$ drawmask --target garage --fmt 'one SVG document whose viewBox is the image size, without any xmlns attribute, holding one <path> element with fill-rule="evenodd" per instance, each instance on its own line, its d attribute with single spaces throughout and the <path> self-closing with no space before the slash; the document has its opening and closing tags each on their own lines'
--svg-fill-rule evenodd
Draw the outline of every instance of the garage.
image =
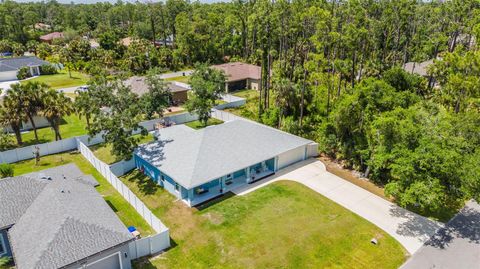
<svg viewBox="0 0 480 269">
<path fill-rule="evenodd" d="M 8 81 L 17 80 L 17 71 L 15 70 L 11 71 L 5 71 L 1 72 L 0 70 L 0 81 Z"/>
<path fill-rule="evenodd" d="M 112 269 L 123 268 L 121 267 L 120 258 L 120 253 L 118 252 L 116 253 L 111 255 L 88 264 L 87 264 L 86 268 L 93 269 Z"/>
<path fill-rule="evenodd" d="M 305 159 L 305 146 L 302 146 L 297 148 L 287 151 L 283 153 L 278 156 L 278 166 L 277 164 L 278 169 L 281 169 L 290 165 L 297 162 L 301 161 Z"/>
</svg>

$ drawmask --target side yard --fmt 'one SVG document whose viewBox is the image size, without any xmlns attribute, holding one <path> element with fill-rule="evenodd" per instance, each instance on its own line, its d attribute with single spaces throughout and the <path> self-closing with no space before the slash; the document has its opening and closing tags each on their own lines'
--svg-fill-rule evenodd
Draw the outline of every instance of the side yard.
<svg viewBox="0 0 480 269">
<path fill-rule="evenodd" d="M 77 114 L 73 114 L 63 118 L 63 122 L 60 126 L 60 133 L 64 139 L 66 138 L 83 135 L 87 134 L 86 126 L 86 122 L 84 118 L 80 119 Z M 39 137 L 39 143 L 44 143 L 48 142 L 55 141 L 55 136 L 54 132 L 51 127 L 43 127 L 45 128 L 36 129 Z M 25 146 L 37 144 L 34 134 L 33 130 L 31 130 L 22 134 L 22 138 Z"/>
<path fill-rule="evenodd" d="M 400 244 L 380 229 L 367 221 L 326 198 L 295 182 L 285 181 L 276 182 L 244 196 L 234 196 L 230 193 L 225 195 L 225 199 L 218 199 L 202 208 L 189 208 L 135 169 L 120 179 L 170 228 L 171 237 L 174 241 L 174 247 L 160 256 L 149 259 L 140 259 L 134 264 L 134 268 L 281 268 L 398 268 L 406 258 L 406 252 Z M 379 240 L 379 245 L 372 245 L 369 240 L 374 237 Z"/>
<path fill-rule="evenodd" d="M 122 196 L 109 184 L 107 180 L 100 175 L 80 153 L 73 151 L 60 154 L 50 155 L 42 157 L 39 165 L 37 167 L 33 159 L 19 162 L 13 164 L 15 176 L 21 175 L 27 173 L 41 170 L 74 162 L 78 166 L 80 170 L 86 174 L 90 174 L 101 184 L 97 188 L 98 191 L 126 226 L 135 226 L 140 232 L 142 236 L 150 235 L 155 233 L 153 229 L 148 224 Z"/>
<path fill-rule="evenodd" d="M 121 159 L 120 159 L 112 154 L 111 155 L 112 146 L 111 144 L 101 143 L 100 144 L 94 145 L 89 147 L 97 158 L 107 164 L 112 164 L 121 161 Z M 143 144 L 148 142 L 153 141 L 154 137 L 150 132 L 148 135 L 140 139 L 139 144 Z M 135 135 L 135 137 L 140 137 L 140 135 Z"/>
</svg>

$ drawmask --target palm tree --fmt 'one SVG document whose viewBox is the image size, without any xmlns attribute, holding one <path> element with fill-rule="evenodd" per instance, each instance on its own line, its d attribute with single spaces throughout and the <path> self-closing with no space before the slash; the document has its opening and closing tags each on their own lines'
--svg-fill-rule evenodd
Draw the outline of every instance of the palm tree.
<svg viewBox="0 0 480 269">
<path fill-rule="evenodd" d="M 67 97 L 62 93 L 60 93 L 54 90 L 48 90 L 44 95 L 43 100 L 43 104 L 42 115 L 47 119 L 55 133 L 55 139 L 60 140 L 62 139 L 59 128 L 61 119 L 65 116 L 70 115 L 74 111 L 73 106 L 71 99 Z"/>
<path fill-rule="evenodd" d="M 0 110 L 0 124 L 5 126 L 10 126 L 15 134 L 18 146 L 23 144 L 22 140 L 21 131 L 22 123 L 25 119 L 25 116 L 17 99 L 9 95 L 6 95 L 3 101 L 3 105 Z"/>
<path fill-rule="evenodd" d="M 46 84 L 38 82 L 28 82 L 25 84 L 16 84 L 12 85 L 10 90 L 7 95 L 16 100 L 16 101 L 20 108 L 31 123 L 34 131 L 35 138 L 37 142 L 39 141 L 38 137 L 37 130 L 34 118 L 39 112 L 42 109 L 43 101 L 42 99 L 48 87 Z"/>
</svg>

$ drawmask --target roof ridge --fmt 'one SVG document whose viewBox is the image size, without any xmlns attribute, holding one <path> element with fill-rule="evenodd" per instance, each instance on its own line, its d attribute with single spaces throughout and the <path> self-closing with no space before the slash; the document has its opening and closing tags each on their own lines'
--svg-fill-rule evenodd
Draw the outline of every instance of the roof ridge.
<svg viewBox="0 0 480 269">
<path fill-rule="evenodd" d="M 196 156 L 195 161 L 195 163 L 192 170 L 190 172 L 189 180 L 189 184 L 192 185 L 192 181 L 194 180 L 193 175 L 194 175 L 198 165 L 199 161 L 199 155 L 201 151 L 201 147 L 202 149 L 204 144 L 203 142 L 205 138 L 205 133 L 206 127 L 204 128 L 193 133 L 196 135 L 201 135 L 201 137 L 198 148 L 197 146 L 196 149 L 196 151 L 194 155 Z"/>
<path fill-rule="evenodd" d="M 45 256 L 44 253 L 48 251 L 49 247 L 54 240 L 57 236 L 67 220 L 68 220 L 69 216 L 67 214 L 67 217 L 62 219 L 58 226 L 57 225 L 58 228 L 56 229 L 54 234 L 49 240 L 44 242 L 46 247 L 43 248 L 43 251 L 37 252 L 39 255 L 36 259 L 33 265 L 36 265 L 41 261 L 41 258 Z M 52 198 L 56 200 L 56 202 L 60 203 L 60 202 L 56 196 L 55 196 Z M 35 202 L 37 200 L 38 196 L 37 197 L 32 203 L 30 206 L 32 206 Z M 40 196 L 45 190 L 45 189 L 38 195 Z M 28 208 L 27 209 L 25 212 L 27 212 Z M 34 266 L 35 269 L 36 266 Z"/>
</svg>

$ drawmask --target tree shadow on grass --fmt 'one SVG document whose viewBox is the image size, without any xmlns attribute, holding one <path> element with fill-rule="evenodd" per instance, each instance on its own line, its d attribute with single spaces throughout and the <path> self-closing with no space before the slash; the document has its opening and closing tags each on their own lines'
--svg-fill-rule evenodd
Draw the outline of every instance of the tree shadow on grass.
<svg viewBox="0 0 480 269">
<path fill-rule="evenodd" d="M 142 174 L 140 171 L 136 170 L 133 172 L 133 176 L 128 177 L 128 181 L 134 183 L 138 186 L 139 191 L 144 195 L 151 195 L 155 194 L 160 187 L 159 185 L 146 175 Z"/>
</svg>

